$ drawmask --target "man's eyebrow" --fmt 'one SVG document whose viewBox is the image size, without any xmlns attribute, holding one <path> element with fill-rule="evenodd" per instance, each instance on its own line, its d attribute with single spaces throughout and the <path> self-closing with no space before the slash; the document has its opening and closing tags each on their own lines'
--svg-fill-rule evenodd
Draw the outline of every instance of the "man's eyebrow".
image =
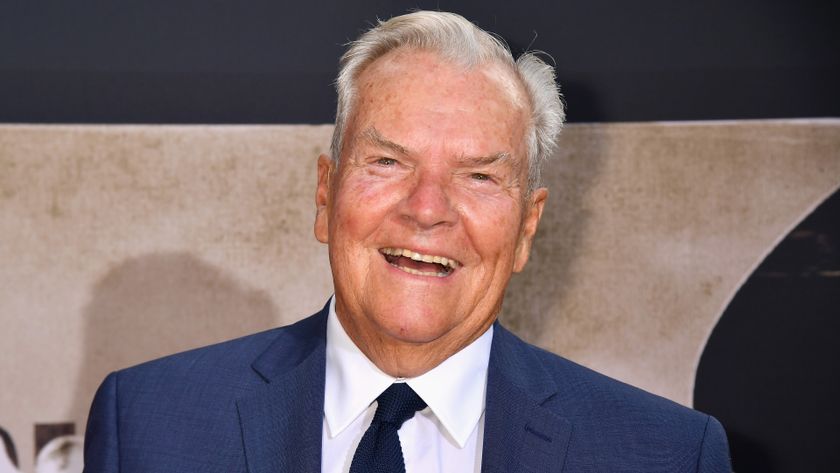
<svg viewBox="0 0 840 473">
<path fill-rule="evenodd" d="M 506 152 L 498 152 L 485 156 L 461 156 L 459 160 L 462 164 L 480 166 L 491 165 L 501 161 L 507 161 L 510 157 L 510 153 Z"/>
<path fill-rule="evenodd" d="M 361 137 L 365 138 L 372 143 L 378 146 L 390 149 L 395 152 L 405 155 L 410 154 L 406 148 L 383 137 L 375 127 L 370 127 L 361 133 Z"/>
</svg>

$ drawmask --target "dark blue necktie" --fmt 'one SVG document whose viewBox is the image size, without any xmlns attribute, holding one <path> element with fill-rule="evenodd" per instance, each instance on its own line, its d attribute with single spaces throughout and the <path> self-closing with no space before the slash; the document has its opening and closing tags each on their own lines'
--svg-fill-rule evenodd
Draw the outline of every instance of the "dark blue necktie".
<svg viewBox="0 0 840 473">
<path fill-rule="evenodd" d="M 360 441 L 355 453 L 351 464 L 350 473 L 405 473 L 405 466 L 398 431 L 404 422 L 414 416 L 417 411 L 426 407 L 426 403 L 405 383 L 394 383 L 377 398 L 378 406 L 371 424 Z"/>
</svg>

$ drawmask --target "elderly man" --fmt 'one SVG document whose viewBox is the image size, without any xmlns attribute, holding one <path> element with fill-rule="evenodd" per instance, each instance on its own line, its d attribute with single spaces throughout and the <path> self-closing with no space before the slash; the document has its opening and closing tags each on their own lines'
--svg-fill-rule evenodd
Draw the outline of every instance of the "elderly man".
<svg viewBox="0 0 840 473">
<path fill-rule="evenodd" d="M 432 472 L 436 471 L 717 472 L 730 471 L 724 431 L 714 419 L 607 378 L 522 342 L 496 322 L 510 276 L 524 268 L 548 193 L 539 186 L 540 165 L 551 153 L 564 116 L 551 68 L 531 54 L 515 60 L 500 41 L 455 14 L 418 12 L 383 22 L 354 42 L 343 58 L 337 83 L 339 102 L 331 155 L 318 158 L 315 236 L 328 247 L 336 294 L 321 312 L 294 325 L 170 357 L 111 374 L 100 388 L 91 411 L 86 442 L 86 472 Z"/>
</svg>

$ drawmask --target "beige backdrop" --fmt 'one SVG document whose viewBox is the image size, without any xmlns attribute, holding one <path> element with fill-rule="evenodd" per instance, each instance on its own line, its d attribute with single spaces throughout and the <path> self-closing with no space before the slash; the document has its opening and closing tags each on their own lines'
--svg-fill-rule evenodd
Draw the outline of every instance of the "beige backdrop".
<svg viewBox="0 0 840 473">
<path fill-rule="evenodd" d="M 0 126 L 0 425 L 12 434 L 24 471 L 33 471 L 33 424 L 73 421 L 82 432 L 89 402 L 99 381 L 111 370 L 165 354 L 290 322 L 318 310 L 332 292 L 326 252 L 311 236 L 316 156 L 326 150 L 332 126 Z M 510 286 L 502 319 L 526 339 L 632 384 L 690 406 L 696 366 L 712 327 L 745 278 L 785 234 L 840 185 L 840 120 L 569 125 L 564 133 L 560 149 L 545 175 L 552 193 L 529 267 Z"/>
</svg>

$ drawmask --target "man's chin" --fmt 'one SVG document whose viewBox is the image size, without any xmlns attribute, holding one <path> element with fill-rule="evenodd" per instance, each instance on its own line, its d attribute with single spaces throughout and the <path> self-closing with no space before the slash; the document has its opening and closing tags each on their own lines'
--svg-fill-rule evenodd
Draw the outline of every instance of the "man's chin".
<svg viewBox="0 0 840 473">
<path fill-rule="evenodd" d="M 395 342 L 411 345 L 424 345 L 433 343 L 441 339 L 446 332 L 445 331 L 431 330 L 424 328 L 407 327 L 403 326 L 395 329 L 385 330 L 386 336 Z"/>
<path fill-rule="evenodd" d="M 443 323 L 432 323 L 435 317 L 429 314 L 418 317 L 405 317 L 398 320 L 390 318 L 381 325 L 382 332 L 389 338 L 395 342 L 414 345 L 421 345 L 434 343 L 443 339 L 449 334 L 451 335 L 452 328 Z"/>
</svg>

